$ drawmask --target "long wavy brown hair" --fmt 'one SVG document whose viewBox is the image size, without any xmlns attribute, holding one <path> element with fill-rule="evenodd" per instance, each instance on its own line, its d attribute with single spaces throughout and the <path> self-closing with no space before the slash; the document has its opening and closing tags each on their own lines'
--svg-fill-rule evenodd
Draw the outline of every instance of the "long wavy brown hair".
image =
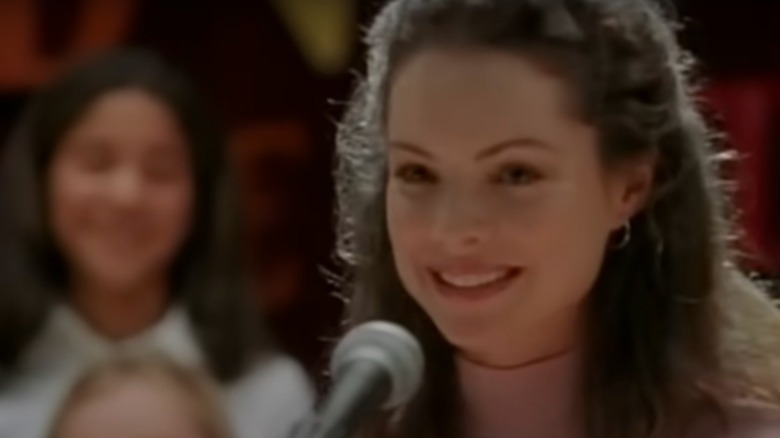
<svg viewBox="0 0 780 438">
<path fill-rule="evenodd" d="M 458 388 L 455 379 L 454 352 L 423 311 L 405 291 L 394 266 L 384 207 L 387 173 L 384 131 L 388 89 L 398 68 L 415 53 L 437 47 L 462 47 L 496 49 L 528 57 L 565 81 L 577 101 L 581 117 L 600 131 L 602 160 L 607 167 L 650 154 L 657 156 L 656 176 L 649 203 L 632 220 L 632 237 L 626 248 L 606 253 L 599 276 L 588 298 L 589 323 L 584 367 L 587 434 L 590 438 L 671 437 L 701 408 L 719 413 L 729 404 L 743 400 L 780 401 L 780 359 L 780 317 L 765 295 L 741 274 L 734 264 L 732 214 L 718 169 L 724 156 L 700 112 L 691 78 L 692 58 L 678 46 L 669 14 L 656 4 L 643 0 L 391 0 L 374 20 L 367 37 L 369 49 L 366 77 L 359 83 L 341 125 L 337 144 L 338 255 L 347 268 L 344 291 L 349 300 L 347 326 L 371 319 L 391 320 L 409 328 L 422 342 L 427 362 L 424 387 L 408 407 L 379 420 L 373 436 L 427 437 L 457 435 Z"/>
</svg>

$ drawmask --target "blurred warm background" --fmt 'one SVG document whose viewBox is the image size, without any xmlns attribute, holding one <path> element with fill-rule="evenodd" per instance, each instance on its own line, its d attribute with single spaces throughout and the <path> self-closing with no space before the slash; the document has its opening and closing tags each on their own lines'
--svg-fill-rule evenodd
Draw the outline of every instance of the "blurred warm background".
<svg viewBox="0 0 780 438">
<path fill-rule="evenodd" d="M 321 365 L 325 337 L 336 333 L 341 305 L 322 271 L 332 270 L 332 193 L 330 171 L 335 124 L 355 74 L 361 66 L 360 30 L 380 2 L 363 0 L 0 0 L 0 139 L 4 140 L 30 94 L 68 65 L 105 48 L 115 46 L 142 46 L 158 50 L 188 72 L 212 103 L 231 135 L 231 148 L 240 176 L 244 207 L 246 249 L 262 287 L 257 290 L 257 312 L 262 312 L 283 347 L 302 361 L 311 371 Z M 780 96 L 780 2 L 763 0 L 678 0 L 675 5 L 687 26 L 683 38 L 702 60 L 702 71 L 710 78 L 704 93 L 716 111 L 716 118 L 743 158 L 732 170 L 742 187 L 738 200 L 745 229 L 744 246 L 753 255 L 745 262 L 763 278 L 780 278 L 780 176 Z"/>
</svg>

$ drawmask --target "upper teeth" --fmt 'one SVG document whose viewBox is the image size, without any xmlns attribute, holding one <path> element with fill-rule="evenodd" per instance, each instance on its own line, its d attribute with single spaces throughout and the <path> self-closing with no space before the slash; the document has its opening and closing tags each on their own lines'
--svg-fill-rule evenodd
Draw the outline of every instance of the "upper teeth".
<svg viewBox="0 0 780 438">
<path fill-rule="evenodd" d="M 468 275 L 447 273 L 445 272 L 439 272 L 439 277 L 445 282 L 453 286 L 460 287 L 473 287 L 480 286 L 491 283 L 505 276 L 510 272 L 506 269 L 482 274 L 472 274 Z"/>
</svg>

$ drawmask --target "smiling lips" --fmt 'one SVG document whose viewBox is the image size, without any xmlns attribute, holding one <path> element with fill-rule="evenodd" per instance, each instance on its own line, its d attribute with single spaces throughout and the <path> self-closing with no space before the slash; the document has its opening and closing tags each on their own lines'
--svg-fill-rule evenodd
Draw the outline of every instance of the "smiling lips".
<svg viewBox="0 0 780 438">
<path fill-rule="evenodd" d="M 517 267 L 492 268 L 463 270 L 459 269 L 445 269 L 431 270 L 430 272 L 437 290 L 445 297 L 466 300 L 480 300 L 494 296 L 506 289 L 523 271 Z"/>
</svg>

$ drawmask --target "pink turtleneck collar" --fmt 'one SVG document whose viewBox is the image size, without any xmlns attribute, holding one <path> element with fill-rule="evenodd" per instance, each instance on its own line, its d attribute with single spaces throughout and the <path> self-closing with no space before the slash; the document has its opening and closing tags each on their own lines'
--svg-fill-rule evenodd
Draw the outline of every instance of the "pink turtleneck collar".
<svg viewBox="0 0 780 438">
<path fill-rule="evenodd" d="M 458 357 L 457 366 L 463 403 L 465 436 L 469 438 L 579 438 L 584 436 L 583 415 L 583 406 L 580 400 L 580 354 L 570 352 L 512 369 L 490 368 Z"/>
</svg>

